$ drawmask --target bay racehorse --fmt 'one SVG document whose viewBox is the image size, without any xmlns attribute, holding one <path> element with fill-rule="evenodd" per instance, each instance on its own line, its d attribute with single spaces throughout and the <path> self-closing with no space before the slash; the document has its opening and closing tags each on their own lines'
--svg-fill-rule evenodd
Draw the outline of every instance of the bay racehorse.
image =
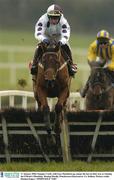
<svg viewBox="0 0 114 180">
<path fill-rule="evenodd" d="M 114 88 L 112 87 L 112 83 L 110 78 L 111 77 L 107 76 L 106 69 L 101 66 L 91 66 L 91 64 L 90 63 L 91 68 L 91 72 L 89 78 L 89 86 L 86 97 L 85 102 L 86 110 L 96 110 L 113 109 L 114 107 Z"/>
<path fill-rule="evenodd" d="M 50 45 L 46 46 L 43 43 L 42 45 L 42 49 L 43 53 L 39 63 L 38 64 L 38 70 L 36 78 L 36 82 L 34 83 L 33 87 L 35 98 L 37 101 L 39 110 L 43 112 L 44 121 L 46 125 L 46 129 L 49 135 L 50 133 L 51 135 L 52 126 L 51 128 L 50 121 L 50 109 L 48 104 L 47 97 L 52 98 L 56 97 L 58 98 L 57 102 L 55 106 L 55 115 L 56 113 L 55 120 L 55 124 L 54 129 L 55 133 L 60 133 L 61 131 L 61 125 L 62 115 L 62 111 L 65 106 L 68 96 L 69 98 L 69 93 L 71 78 L 69 75 L 68 69 L 67 67 L 67 63 L 64 58 L 63 53 L 61 49 L 61 46 L 58 44 L 51 43 Z"/>
</svg>

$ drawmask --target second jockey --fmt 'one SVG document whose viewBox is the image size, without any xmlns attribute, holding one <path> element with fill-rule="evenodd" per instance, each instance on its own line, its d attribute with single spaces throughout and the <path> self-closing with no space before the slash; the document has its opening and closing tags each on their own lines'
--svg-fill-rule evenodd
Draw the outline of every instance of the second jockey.
<svg viewBox="0 0 114 180">
<path fill-rule="evenodd" d="M 108 31 L 104 30 L 102 30 L 97 33 L 96 41 L 95 39 L 91 44 L 90 44 L 88 52 L 88 56 L 87 59 L 89 63 L 93 64 L 93 66 L 97 63 L 98 65 L 102 64 L 103 60 L 104 62 L 104 66 L 105 74 L 106 72 L 107 76 L 109 76 L 112 83 L 112 86 L 114 86 L 114 39 L 111 38 Z M 81 91 L 80 93 L 83 98 L 85 97 L 89 87 L 89 83 L 90 75 L 84 87 Z"/>
<path fill-rule="evenodd" d="M 50 41 L 53 40 L 60 44 L 63 51 L 66 55 L 65 56 L 65 60 L 67 61 L 69 73 L 70 76 L 74 76 L 77 70 L 77 68 L 73 63 L 71 50 L 68 44 L 69 39 L 70 35 L 70 27 L 68 23 L 63 14 L 61 7 L 55 4 L 49 6 L 46 13 L 40 17 L 35 26 L 35 38 L 40 42 L 38 43 L 43 43 L 47 45 L 49 45 Z M 37 66 L 40 59 L 42 55 L 42 51 L 40 46 L 38 45 L 35 51 L 35 52 L 31 69 L 31 73 L 32 75 L 36 75 L 37 73 Z"/>
</svg>

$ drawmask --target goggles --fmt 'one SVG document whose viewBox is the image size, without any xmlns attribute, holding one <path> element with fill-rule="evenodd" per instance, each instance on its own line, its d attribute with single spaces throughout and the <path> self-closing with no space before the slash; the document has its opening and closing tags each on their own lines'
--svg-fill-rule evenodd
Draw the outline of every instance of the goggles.
<svg viewBox="0 0 114 180">
<path fill-rule="evenodd" d="M 103 45 L 104 44 L 105 45 L 109 44 L 109 40 L 107 39 L 98 39 L 98 44 Z"/>
<path fill-rule="evenodd" d="M 57 19 L 57 20 L 61 18 L 58 16 L 48 16 L 50 20 L 51 19 Z"/>
<path fill-rule="evenodd" d="M 108 45 L 110 43 L 108 42 L 100 42 L 97 44 L 104 45 Z"/>
</svg>

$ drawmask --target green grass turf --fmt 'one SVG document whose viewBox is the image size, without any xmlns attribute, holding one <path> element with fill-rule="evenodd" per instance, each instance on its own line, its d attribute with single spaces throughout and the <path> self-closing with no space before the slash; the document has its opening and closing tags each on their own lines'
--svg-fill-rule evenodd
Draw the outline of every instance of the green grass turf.
<svg viewBox="0 0 114 180">
<path fill-rule="evenodd" d="M 11 163 L 5 164 L 7 163 L 1 164 L 0 165 L 0 170 L 3 171 L 92 171 L 90 172 L 97 171 L 114 171 L 114 162 L 104 161 L 94 161 L 90 163 L 85 162 L 81 161 L 72 161 L 74 162 L 62 163 L 63 162 L 59 163 L 54 162 L 48 163 Z"/>
</svg>

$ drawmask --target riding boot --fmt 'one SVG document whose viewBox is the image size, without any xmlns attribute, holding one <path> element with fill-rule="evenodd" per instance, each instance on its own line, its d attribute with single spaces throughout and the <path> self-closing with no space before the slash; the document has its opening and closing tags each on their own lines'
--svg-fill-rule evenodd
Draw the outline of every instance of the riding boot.
<svg viewBox="0 0 114 180">
<path fill-rule="evenodd" d="M 90 77 L 89 77 L 83 89 L 81 89 L 80 93 L 81 97 L 85 98 L 83 97 L 85 97 L 89 87 L 89 83 Z"/>
<path fill-rule="evenodd" d="M 37 66 L 41 56 L 42 50 L 40 46 L 37 46 L 36 50 L 35 51 L 32 65 L 31 69 L 31 73 L 32 75 L 36 75 L 38 70 L 38 66 Z"/>
<path fill-rule="evenodd" d="M 61 46 L 64 52 L 65 59 L 67 62 L 68 67 L 69 75 L 74 77 L 74 76 L 77 71 L 77 67 L 73 64 L 72 54 L 70 49 L 68 45 L 66 44 Z"/>
</svg>

